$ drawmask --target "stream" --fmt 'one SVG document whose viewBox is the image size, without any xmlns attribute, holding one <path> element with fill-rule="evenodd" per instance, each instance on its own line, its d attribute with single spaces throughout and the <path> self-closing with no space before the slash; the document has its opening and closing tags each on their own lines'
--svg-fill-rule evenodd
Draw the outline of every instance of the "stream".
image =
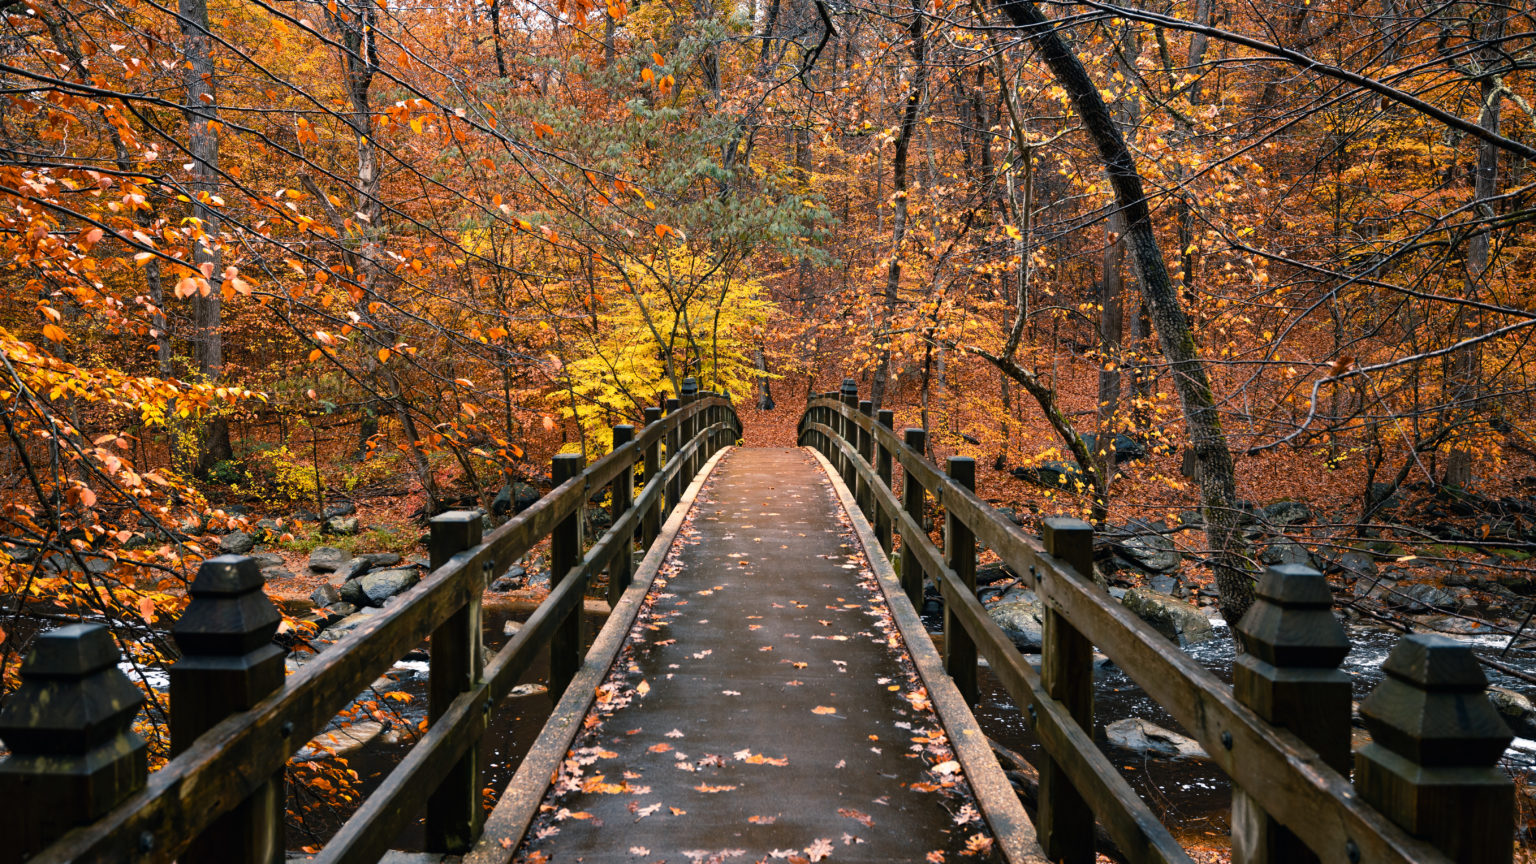
<svg viewBox="0 0 1536 864">
<path fill-rule="evenodd" d="M 1227 834 L 1231 791 L 1227 776 L 1207 760 L 1156 757 L 1118 747 L 1106 741 L 1102 725 L 1124 718 L 1139 718 L 1185 735 L 1185 730 L 1117 666 L 1110 662 L 1099 668 L 1095 698 L 1096 740 L 1103 751 L 1166 824 L 1179 827 L 1178 834 L 1208 832 L 1220 835 Z M 1035 762 L 1041 755 L 1040 745 L 1028 729 L 1024 717 L 995 679 L 983 669 L 981 698 L 973 711 L 984 733 Z M 1394 631 L 1345 622 L 1353 646 L 1341 666 L 1352 678 L 1354 700 L 1363 699 L 1382 678 L 1380 667 L 1400 635 Z M 1184 649 L 1199 664 L 1230 685 L 1234 646 L 1221 629 L 1225 624 L 1218 618 L 1213 621 L 1222 637 Z M 1502 765 L 1513 774 L 1526 774 L 1536 770 L 1536 741 L 1518 738 L 1506 752 Z M 1528 683 L 1485 668 L 1490 684 L 1525 692 L 1531 689 Z M 1454 638 L 1482 648 L 1503 648 L 1506 636 L 1458 636 Z M 1510 652 L 1508 665 L 1523 670 L 1536 669 L 1536 657 L 1527 652 Z M 1180 650 L 1169 642 L 1169 651 Z"/>
</svg>

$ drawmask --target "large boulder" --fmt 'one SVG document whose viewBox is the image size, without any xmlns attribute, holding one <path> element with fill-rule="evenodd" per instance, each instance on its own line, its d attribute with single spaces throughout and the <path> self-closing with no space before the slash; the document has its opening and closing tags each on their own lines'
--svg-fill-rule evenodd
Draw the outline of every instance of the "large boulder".
<svg viewBox="0 0 1536 864">
<path fill-rule="evenodd" d="M 343 500 L 331 503 L 325 506 L 321 514 L 322 519 L 328 519 L 345 517 L 354 515 L 357 511 L 356 505 L 351 502 Z"/>
<path fill-rule="evenodd" d="M 1104 729 L 1107 740 L 1113 745 L 1145 755 L 1176 758 L 1209 759 L 1208 755 L 1195 740 L 1136 717 L 1128 717 L 1105 725 Z"/>
<path fill-rule="evenodd" d="M 378 569 L 394 567 L 400 564 L 402 559 L 398 553 L 390 552 L 383 553 L 367 553 L 356 556 L 360 559 L 367 561 L 371 568 Z"/>
<path fill-rule="evenodd" d="M 1262 517 L 1264 521 L 1273 526 L 1287 526 L 1303 524 L 1313 521 L 1314 515 L 1307 503 L 1290 500 L 1283 500 L 1272 503 L 1264 508 L 1262 512 Z"/>
<path fill-rule="evenodd" d="M 1112 436 L 1110 447 L 1114 462 L 1118 464 L 1145 458 L 1146 450 L 1142 444 L 1129 436 L 1122 433 Z M 1097 456 L 1097 436 L 1093 434 L 1086 434 L 1081 437 L 1090 454 Z"/>
<path fill-rule="evenodd" d="M 257 541 L 256 537 L 244 531 L 235 531 L 221 537 L 219 543 L 219 551 L 223 554 L 244 555 L 253 549 Z"/>
<path fill-rule="evenodd" d="M 352 536 L 358 534 L 360 529 L 359 518 L 347 516 L 329 517 L 321 525 L 321 534 L 340 536 Z"/>
<path fill-rule="evenodd" d="M 1260 555 L 1261 562 L 1268 565 L 1285 565 L 1292 564 L 1310 567 L 1314 566 L 1313 558 L 1307 549 L 1299 543 L 1286 537 L 1273 543 L 1263 550 Z"/>
<path fill-rule="evenodd" d="M 504 516 L 511 512 L 513 505 L 514 497 L 511 484 L 502 486 L 493 500 L 491 506 L 491 514 L 498 516 Z"/>
<path fill-rule="evenodd" d="M 1043 611 L 1039 602 L 1031 599 L 1012 599 L 994 604 L 987 609 L 988 615 L 1010 639 L 1022 653 L 1040 653 L 1043 639 Z"/>
<path fill-rule="evenodd" d="M 339 589 L 348 582 L 353 580 L 367 573 L 371 568 L 370 562 L 363 558 L 355 558 L 341 564 L 327 579 L 328 584 Z"/>
<path fill-rule="evenodd" d="M 1369 554 L 1351 549 L 1346 550 L 1334 557 L 1325 561 L 1328 572 L 1337 572 L 1342 574 L 1347 578 L 1368 579 L 1372 580 L 1378 575 L 1378 567 L 1374 558 Z"/>
<path fill-rule="evenodd" d="M 1148 623 L 1161 634 L 1180 646 L 1187 646 L 1204 642 L 1217 638 L 1216 632 L 1208 619 L 1195 607 L 1174 598 L 1161 595 L 1146 589 L 1137 588 L 1127 591 L 1121 602 L 1129 610 Z"/>
<path fill-rule="evenodd" d="M 386 600 L 411 588 L 420 580 L 420 574 L 415 569 L 390 569 L 370 573 L 347 582 L 340 588 L 342 600 L 357 606 L 382 607 Z"/>
<path fill-rule="evenodd" d="M 537 488 L 527 483 L 519 481 L 512 484 L 513 512 L 518 513 L 526 509 L 538 500 L 541 496 Z"/>
<path fill-rule="evenodd" d="M 1135 566 L 1152 573 L 1166 572 L 1177 568 L 1182 559 L 1173 541 L 1162 534 L 1149 533 L 1147 534 L 1134 534 L 1119 540 L 1116 544 L 1118 553 Z"/>
<path fill-rule="evenodd" d="M 309 559 L 309 568 L 313 571 L 319 573 L 326 573 L 335 571 L 344 563 L 350 560 L 351 556 L 339 548 L 327 546 L 318 546 L 311 553 Z"/>
<path fill-rule="evenodd" d="M 1011 472 L 1014 476 L 1046 488 L 1076 491 L 1078 482 L 1086 483 L 1086 477 L 1079 470 L 1075 464 L 1059 461 L 1048 461 L 1034 468 L 1016 467 Z"/>
<path fill-rule="evenodd" d="M 1490 686 L 1488 690 L 1488 697 L 1512 732 L 1519 737 L 1530 739 L 1536 738 L 1536 706 L 1531 699 L 1519 692 L 1498 686 Z"/>
<path fill-rule="evenodd" d="M 1438 609 L 1456 609 L 1460 605 L 1457 597 L 1445 589 L 1430 584 L 1413 584 L 1405 585 L 1399 584 L 1396 593 L 1387 595 L 1386 602 L 1409 613 L 1420 613 Z"/>
</svg>

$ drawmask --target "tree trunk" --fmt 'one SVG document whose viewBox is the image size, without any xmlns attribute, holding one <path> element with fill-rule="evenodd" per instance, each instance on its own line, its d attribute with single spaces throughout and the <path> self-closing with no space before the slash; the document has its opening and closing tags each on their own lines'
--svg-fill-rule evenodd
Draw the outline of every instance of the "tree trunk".
<svg viewBox="0 0 1536 864">
<path fill-rule="evenodd" d="M 1215 575 L 1223 618 L 1234 626 L 1253 602 L 1253 583 L 1243 558 L 1243 540 L 1238 530 L 1234 465 L 1222 428 L 1209 377 L 1188 318 L 1169 275 L 1153 227 L 1147 197 L 1135 162 L 1094 82 L 1051 21 L 1042 14 L 1033 0 L 996 0 L 1014 26 L 1028 32 L 1058 83 L 1065 89 L 1097 149 L 1126 223 L 1126 244 L 1166 361 L 1170 367 L 1199 465 L 1202 502 L 1210 545 L 1215 551 Z"/>
<path fill-rule="evenodd" d="M 754 364 L 758 374 L 756 405 L 759 410 L 766 411 L 774 410 L 776 406 L 771 390 L 771 386 L 764 348 L 760 344 L 753 352 Z"/>
<path fill-rule="evenodd" d="M 200 235 L 193 249 L 193 264 L 202 272 L 198 293 L 191 298 L 194 324 L 193 353 L 198 375 L 208 384 L 218 380 L 223 367 L 220 282 L 219 215 L 211 199 L 218 194 L 218 139 L 211 124 L 218 121 L 210 24 L 206 0 L 179 0 L 178 9 L 184 44 L 184 77 L 188 131 L 188 149 L 193 165 L 188 188 L 192 192 L 191 215 L 198 221 Z M 206 473 L 215 463 L 232 458 L 227 419 L 213 413 L 204 424 L 195 464 L 198 473 Z"/>
<path fill-rule="evenodd" d="M 379 67 L 376 48 L 377 6 L 369 0 L 359 0 L 354 4 L 333 6 L 329 17 L 342 45 L 348 95 L 353 109 L 346 119 L 353 131 L 358 168 L 353 210 L 361 224 L 355 229 L 358 247 L 351 263 L 358 286 L 354 311 L 367 326 L 357 330 L 363 346 L 365 367 L 375 398 L 387 405 L 400 424 L 407 443 L 407 454 L 429 501 L 428 510 L 435 513 L 442 498 L 430 468 L 412 412 L 389 361 L 379 359 L 380 349 L 392 349 L 397 340 L 393 327 L 370 309 L 373 300 L 384 301 L 384 275 L 378 263 L 383 227 L 380 166 L 370 127 L 370 84 Z M 342 232 L 347 221 L 339 218 L 322 194 L 318 196 Z M 371 421 L 365 416 L 360 433 L 377 428 L 377 419 Z"/>
<path fill-rule="evenodd" d="M 1459 350 L 1450 360 L 1448 417 L 1454 418 L 1472 415 L 1479 388 L 1480 353 L 1476 344 Z M 1474 188 L 1475 219 L 1491 219 L 1494 215 L 1490 200 L 1497 194 L 1499 150 L 1491 142 L 1484 140 L 1479 143 Z M 1490 262 L 1490 243 L 1488 230 L 1479 230 L 1469 238 L 1466 259 L 1466 299 L 1475 301 L 1479 298 Z M 1480 84 L 1481 111 L 1478 125 L 1496 134 L 1499 132 L 1501 95 L 1497 79 L 1491 74 L 1482 78 Z M 1444 485 L 1465 488 L 1472 480 L 1472 459 L 1470 447 L 1459 442 L 1449 453 L 1443 477 Z M 1463 308 L 1458 313 L 1457 338 L 1464 339 L 1475 337 L 1481 330 L 1481 315 L 1475 310 Z M 1504 31 L 1504 18 L 1482 27 L 1487 44 L 1495 44 Z M 1490 49 L 1478 53 L 1479 62 L 1486 68 L 1499 63 L 1499 56 Z"/>
<path fill-rule="evenodd" d="M 916 11 L 908 28 L 911 39 L 915 68 L 895 144 L 893 163 L 893 186 L 894 190 L 891 255 L 888 263 L 883 305 L 877 339 L 881 346 L 870 391 L 873 408 L 878 411 L 882 405 L 888 381 L 891 352 L 889 345 L 890 336 L 885 333 L 897 306 L 901 272 L 901 254 L 908 221 L 908 156 L 912 139 L 925 96 L 928 72 L 926 60 L 925 13 Z"/>
</svg>

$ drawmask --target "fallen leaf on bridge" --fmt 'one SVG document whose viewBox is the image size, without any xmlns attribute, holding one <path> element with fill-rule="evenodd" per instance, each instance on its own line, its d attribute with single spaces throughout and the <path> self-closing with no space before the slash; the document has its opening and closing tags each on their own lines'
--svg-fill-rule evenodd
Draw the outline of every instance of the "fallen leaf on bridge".
<svg viewBox="0 0 1536 864">
<path fill-rule="evenodd" d="M 838 711 L 836 708 L 827 706 L 817 706 L 812 709 L 812 713 L 820 715 L 827 715 L 834 714 Z"/>
<path fill-rule="evenodd" d="M 874 821 L 872 817 L 858 810 L 850 808 L 839 808 L 837 812 L 841 816 L 858 822 L 866 827 L 874 827 Z"/>
<path fill-rule="evenodd" d="M 810 861 L 815 862 L 820 861 L 830 855 L 833 850 L 832 844 L 830 838 L 819 838 L 809 845 L 805 850 Z"/>
<path fill-rule="evenodd" d="M 715 786 L 701 783 L 693 787 L 697 791 L 710 794 L 728 791 L 732 791 L 738 788 L 736 785 L 723 785 Z"/>
</svg>

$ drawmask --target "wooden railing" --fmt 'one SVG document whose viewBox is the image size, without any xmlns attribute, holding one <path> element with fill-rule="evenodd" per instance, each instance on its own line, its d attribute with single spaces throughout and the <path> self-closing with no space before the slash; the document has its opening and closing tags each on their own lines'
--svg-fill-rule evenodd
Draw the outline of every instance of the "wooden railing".
<svg viewBox="0 0 1536 864">
<path fill-rule="evenodd" d="M 1189 862 L 1188 854 L 1094 743 L 1093 649 L 1103 652 L 1195 737 L 1233 784 L 1232 859 L 1238 862 L 1510 862 L 1514 832 L 1513 782 L 1496 764 L 1512 737 L 1485 696 L 1486 679 L 1468 647 L 1440 636 L 1403 636 L 1384 665 L 1385 678 L 1359 708 L 1373 740 L 1352 756 L 1350 681 L 1338 667 L 1350 646 L 1331 609 L 1331 591 L 1320 572 L 1292 565 L 1269 568 L 1260 578 L 1257 603 L 1238 625 L 1247 648 L 1234 665 L 1235 686 L 1227 686 L 1094 584 L 1092 526 L 1076 518 L 1046 518 L 1040 541 L 1003 518 L 976 496 L 974 461 L 951 456 L 943 473 L 924 458 L 924 431 L 911 427 L 896 435 L 891 411 L 873 412 L 849 378 L 838 392 L 812 397 L 799 427 L 800 442 L 819 449 L 842 475 L 888 555 L 899 535 L 902 587 L 920 608 L 925 573 L 941 586 L 946 669 L 968 701 L 978 695 L 977 655 L 1023 711 L 1044 750 L 1036 828 L 1050 860 L 1082 864 L 1094 861 L 1093 824 L 1096 818 L 1128 861 Z M 978 542 L 1031 583 L 1042 604 L 1044 634 L 1038 674 L 989 616 L 974 590 Z M 923 524 L 926 494 L 944 510 L 943 549 L 936 548 Z M 905 474 L 899 498 L 891 476 L 896 462 Z"/>
<path fill-rule="evenodd" d="M 726 398 L 697 391 L 689 378 L 679 399 L 646 411 L 645 427 L 615 426 L 613 452 L 584 468 L 580 455 L 554 457 L 554 490 L 484 538 L 479 511 L 446 513 L 431 520 L 431 570 L 420 583 L 292 674 L 285 676 L 283 651 L 272 642 L 281 616 L 262 590 L 263 580 L 253 559 L 224 555 L 204 562 L 190 589 L 192 601 L 172 630 L 183 656 L 169 668 L 172 760 L 152 775 L 146 772 L 145 746 L 131 728 L 144 696 L 118 669 L 119 652 L 108 629 L 95 623 L 68 626 L 40 635 L 22 667 L 22 683 L 0 710 L 0 737 L 12 753 L 0 763 L 0 862 L 134 861 L 139 862 L 282 862 L 285 855 L 283 770 L 289 759 L 394 663 L 430 636 L 428 728 L 404 758 L 315 858 L 324 862 L 373 862 L 382 856 L 403 826 L 424 814 L 427 851 L 461 853 L 475 843 L 484 817 L 479 742 L 493 713 L 545 645 L 550 646 L 550 687 L 557 699 L 580 665 L 583 594 L 593 576 L 608 566 L 610 598 L 628 586 L 636 538 L 648 549 L 685 485 L 715 452 L 739 438 L 740 423 Z M 510 642 L 483 664 L 480 600 L 491 575 L 504 571 L 545 536 L 551 538 L 552 590 Z M 613 525 L 585 549 L 582 510 L 606 488 L 612 493 Z M 644 486 L 634 495 L 635 467 L 643 470 Z"/>
</svg>

